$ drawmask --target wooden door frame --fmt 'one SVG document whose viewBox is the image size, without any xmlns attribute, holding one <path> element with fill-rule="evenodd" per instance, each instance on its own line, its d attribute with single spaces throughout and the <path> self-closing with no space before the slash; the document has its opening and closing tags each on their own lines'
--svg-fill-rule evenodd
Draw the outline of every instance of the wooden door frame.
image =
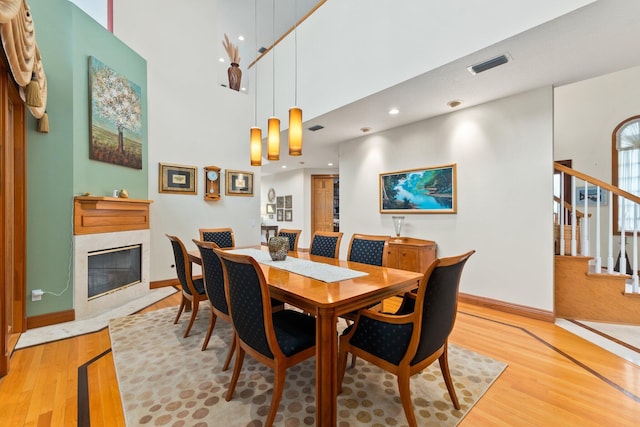
<svg viewBox="0 0 640 427">
<path fill-rule="evenodd" d="M 4 61 L 0 61 L 0 129 L 3 134 L 2 139 L 0 163 L 0 202 L 0 235 L 2 263 L 0 269 L 0 363 L 0 377 L 6 375 L 9 369 L 10 356 L 17 342 L 17 336 L 26 329 L 26 147 L 25 108 L 19 95 L 18 89 Z M 7 309 L 10 305 L 12 311 L 11 325 L 7 324 Z M 8 115 L 9 105 L 13 106 L 12 123 L 8 123 Z M 14 131 L 11 138 L 4 132 Z M 9 325 L 12 327 L 12 335 L 8 331 Z M 7 302 L 8 294 L 12 300 Z M 9 293 L 8 286 L 13 287 Z"/>
</svg>

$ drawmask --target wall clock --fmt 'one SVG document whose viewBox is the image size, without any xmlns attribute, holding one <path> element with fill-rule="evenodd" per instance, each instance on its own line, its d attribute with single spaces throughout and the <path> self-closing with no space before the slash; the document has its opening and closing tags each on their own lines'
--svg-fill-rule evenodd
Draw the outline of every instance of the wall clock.
<svg viewBox="0 0 640 427">
<path fill-rule="evenodd" d="M 274 188 L 270 188 L 268 191 L 268 201 L 270 202 L 274 202 L 276 197 L 276 194 Z"/>
<path fill-rule="evenodd" d="M 205 189 L 204 200 L 219 200 L 220 196 L 220 169 L 216 166 L 204 166 L 205 178 Z"/>
</svg>

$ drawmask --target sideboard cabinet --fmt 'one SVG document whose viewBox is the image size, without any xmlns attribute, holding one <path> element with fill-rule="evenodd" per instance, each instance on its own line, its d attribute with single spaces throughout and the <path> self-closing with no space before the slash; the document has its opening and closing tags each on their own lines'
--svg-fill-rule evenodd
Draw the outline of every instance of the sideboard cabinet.
<svg viewBox="0 0 640 427">
<path fill-rule="evenodd" d="M 387 267 L 424 273 L 429 266 L 437 258 L 437 247 L 436 242 L 427 240 L 405 237 L 392 237 L 389 241 L 388 263 Z"/>
</svg>

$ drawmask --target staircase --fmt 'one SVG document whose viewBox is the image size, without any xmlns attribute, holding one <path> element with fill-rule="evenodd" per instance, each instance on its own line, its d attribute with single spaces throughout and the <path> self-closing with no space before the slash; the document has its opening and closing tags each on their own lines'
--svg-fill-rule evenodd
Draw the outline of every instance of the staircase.
<svg viewBox="0 0 640 427">
<path fill-rule="evenodd" d="M 625 230 L 621 223 L 619 254 L 620 272 L 614 270 L 615 255 L 613 222 L 614 214 L 614 203 L 619 203 L 622 216 L 631 208 L 632 219 L 640 217 L 640 198 L 597 179 L 555 162 L 554 167 L 560 174 L 560 188 L 564 188 L 565 179 L 571 179 L 571 203 L 565 203 L 563 192 L 554 199 L 554 214 L 556 234 L 554 276 L 554 311 L 556 317 L 582 320 L 640 325 L 640 288 L 638 284 L 638 232 L 640 220 L 635 220 L 633 230 Z M 631 271 L 626 271 L 627 261 L 627 240 L 632 242 L 632 253 L 630 257 Z M 603 253 L 606 257 L 606 267 L 602 265 Z M 609 225 L 603 230 L 600 224 L 605 222 Z M 604 240 L 606 245 L 600 244 Z"/>
</svg>

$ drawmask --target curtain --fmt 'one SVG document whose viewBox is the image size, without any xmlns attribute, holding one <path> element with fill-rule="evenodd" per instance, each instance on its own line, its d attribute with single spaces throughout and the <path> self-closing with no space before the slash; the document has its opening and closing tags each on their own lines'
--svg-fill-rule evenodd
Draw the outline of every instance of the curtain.
<svg viewBox="0 0 640 427">
<path fill-rule="evenodd" d="M 30 10 L 25 0 L 0 0 L 0 36 L 5 54 L 13 77 L 19 86 L 22 99 L 26 100 L 25 91 L 27 86 L 33 81 L 38 83 L 42 105 L 38 106 L 26 105 L 33 117 L 40 118 L 45 114 L 47 94 L 47 82 L 39 50 L 36 42 L 34 25 Z"/>
</svg>

